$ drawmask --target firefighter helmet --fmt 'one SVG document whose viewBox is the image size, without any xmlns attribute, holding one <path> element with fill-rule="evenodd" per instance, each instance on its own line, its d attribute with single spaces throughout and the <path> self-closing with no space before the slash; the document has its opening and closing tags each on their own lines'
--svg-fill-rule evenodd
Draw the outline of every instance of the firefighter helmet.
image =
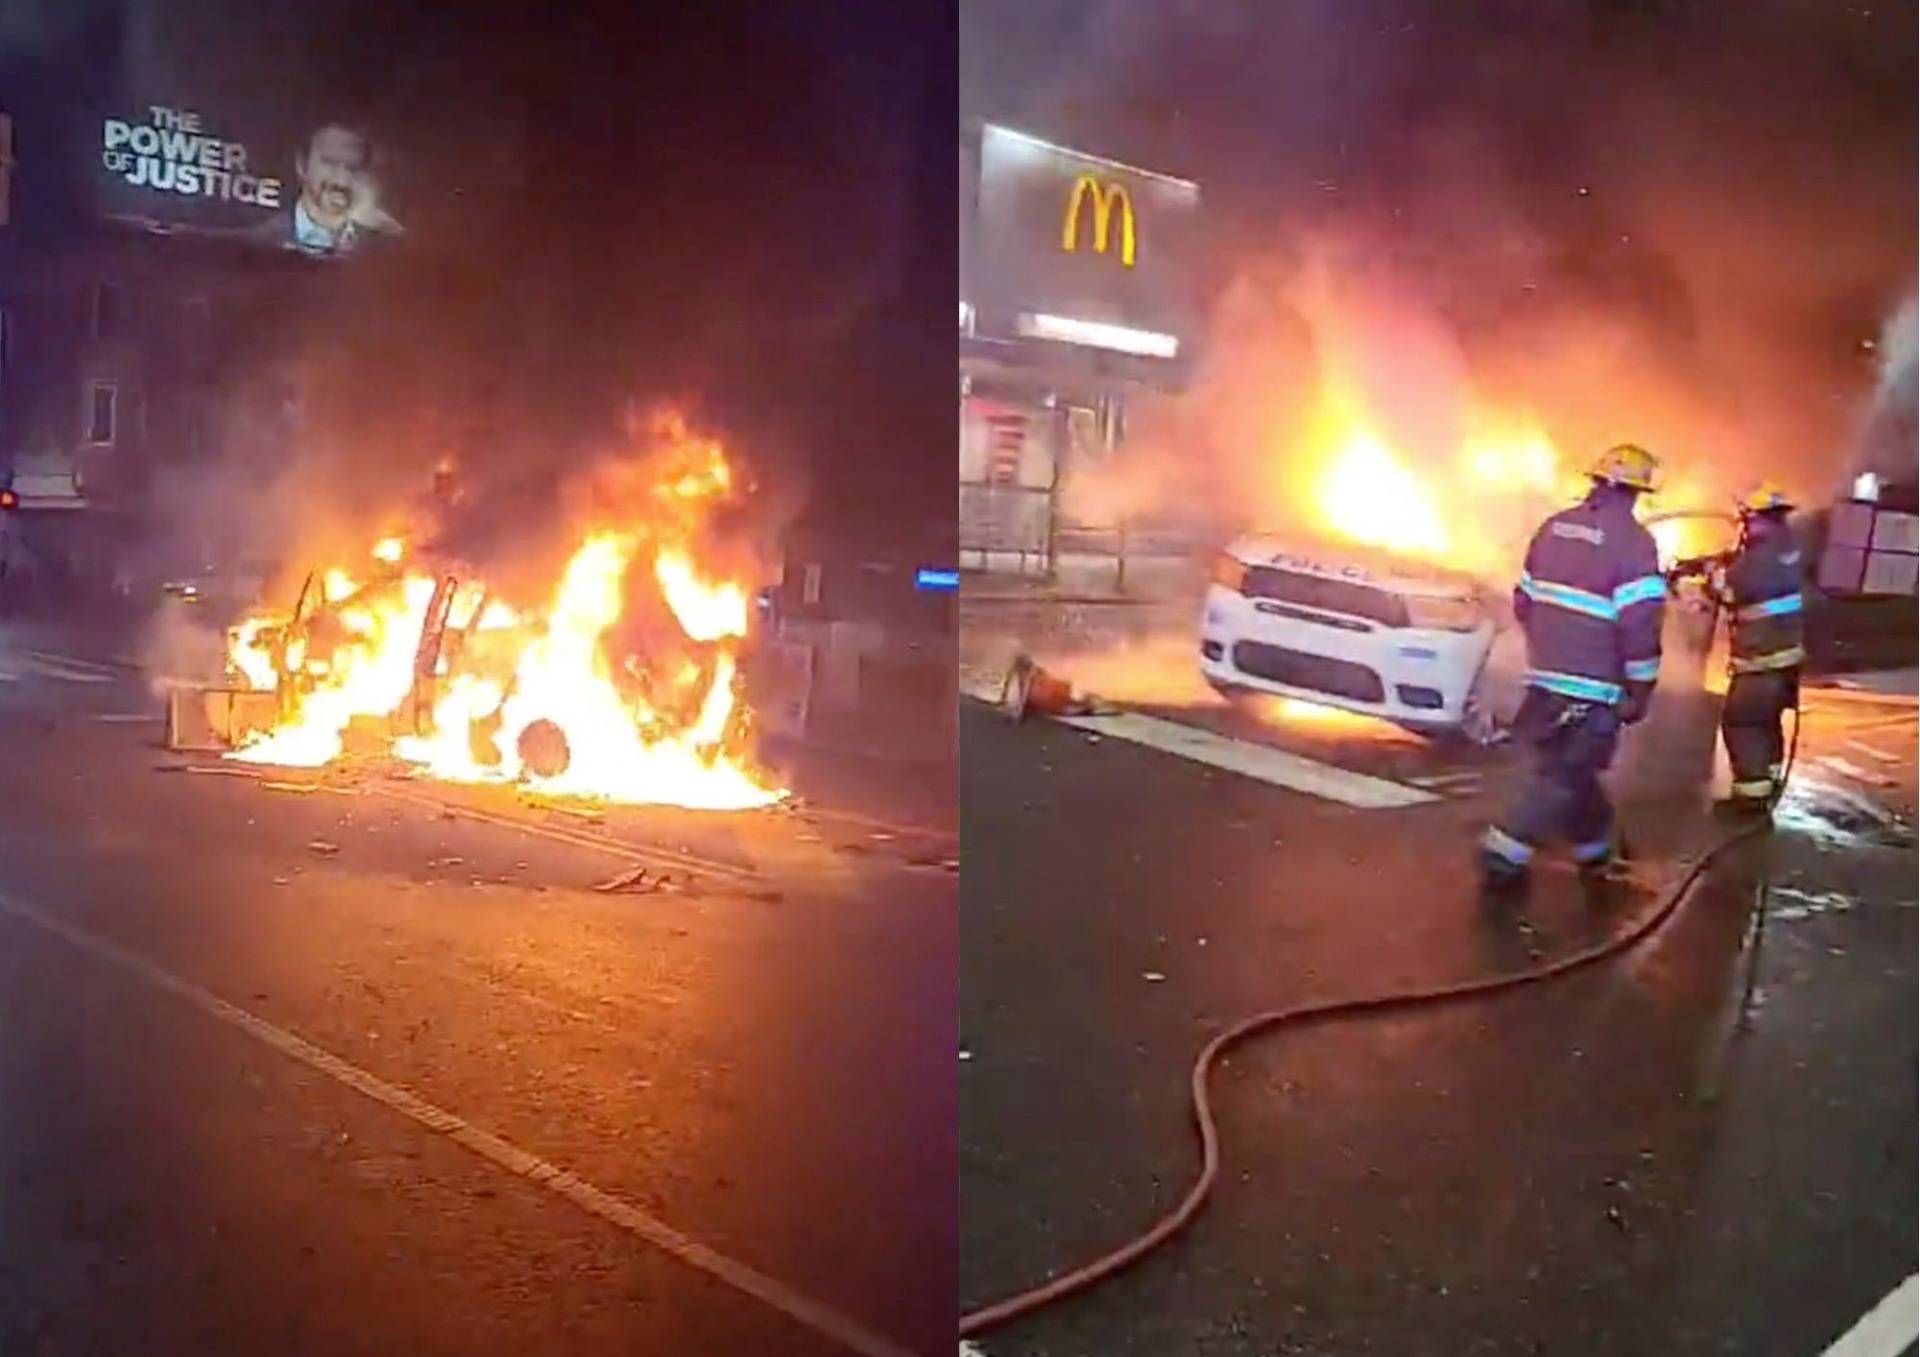
<svg viewBox="0 0 1920 1357">
<path fill-rule="evenodd" d="M 1658 463 L 1652 454 L 1637 445 L 1623 443 L 1610 448 L 1595 461 L 1587 473 L 1592 479 L 1640 491 L 1652 491 Z"/>
<path fill-rule="evenodd" d="M 1794 507 L 1789 496 L 1773 481 L 1763 481 L 1740 500 L 1740 511 L 1743 516 L 1773 512 L 1786 512 Z"/>
</svg>

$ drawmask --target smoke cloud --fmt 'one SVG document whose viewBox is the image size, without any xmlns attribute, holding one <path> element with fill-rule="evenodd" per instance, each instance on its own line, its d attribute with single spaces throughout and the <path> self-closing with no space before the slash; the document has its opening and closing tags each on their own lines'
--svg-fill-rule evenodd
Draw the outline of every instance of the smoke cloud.
<svg viewBox="0 0 1920 1357">
<path fill-rule="evenodd" d="M 1668 467 L 1668 507 L 1715 504 L 1765 475 L 1806 499 L 1826 498 L 1866 461 L 1913 474 L 1913 297 L 1916 234 L 1914 12 L 1910 6 L 1837 7 L 1803 2 L 1429 6 L 1406 4 L 1007 4 L 982 0 L 964 12 L 963 65 L 969 112 L 1200 180 L 1214 234 L 1206 269 L 1210 320 L 1190 390 L 1137 416 L 1128 451 L 1107 473 L 1069 489 L 1069 509 L 1092 516 L 1162 507 L 1220 533 L 1299 518 L 1303 451 L 1333 389 L 1360 405 L 1375 433 L 1437 488 L 1464 487 L 1463 444 L 1489 425 L 1543 433 L 1571 466 L 1628 439 L 1652 448 Z M 1524 485 L 1445 495 L 1448 509 L 1504 543 L 1534 508 Z"/>
</svg>

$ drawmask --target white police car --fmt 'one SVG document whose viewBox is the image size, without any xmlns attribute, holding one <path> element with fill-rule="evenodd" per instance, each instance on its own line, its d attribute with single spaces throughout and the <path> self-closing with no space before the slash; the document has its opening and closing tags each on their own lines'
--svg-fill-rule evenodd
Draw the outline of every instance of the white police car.
<svg viewBox="0 0 1920 1357">
<path fill-rule="evenodd" d="M 1393 560 L 1363 566 L 1327 553 L 1301 553 L 1272 538 L 1256 537 L 1237 540 L 1217 559 L 1205 599 L 1200 638 L 1201 673 L 1216 689 L 1230 696 L 1250 691 L 1274 694 L 1374 715 L 1431 736 L 1459 731 L 1480 739 L 1492 734 L 1476 689 L 1499 628 L 1496 601 L 1473 579 Z"/>
</svg>

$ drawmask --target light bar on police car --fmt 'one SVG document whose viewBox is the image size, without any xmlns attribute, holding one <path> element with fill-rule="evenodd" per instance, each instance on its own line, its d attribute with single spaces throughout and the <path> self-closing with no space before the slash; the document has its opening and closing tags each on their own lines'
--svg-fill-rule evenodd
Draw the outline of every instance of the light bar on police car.
<svg viewBox="0 0 1920 1357">
<path fill-rule="evenodd" d="M 1017 320 L 1021 335 L 1146 356 L 1172 358 L 1177 354 L 1180 342 L 1177 336 L 1112 324 L 1040 313 L 1022 313 Z"/>
</svg>

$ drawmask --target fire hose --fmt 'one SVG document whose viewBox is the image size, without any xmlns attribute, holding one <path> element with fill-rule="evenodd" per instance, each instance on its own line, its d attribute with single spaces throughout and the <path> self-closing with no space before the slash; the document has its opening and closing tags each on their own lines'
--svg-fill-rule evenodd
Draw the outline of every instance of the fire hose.
<svg viewBox="0 0 1920 1357">
<path fill-rule="evenodd" d="M 1711 864 L 1740 843 L 1763 835 L 1771 829 L 1771 813 L 1785 790 L 1797 751 L 1801 721 L 1797 695 L 1793 702 L 1794 730 L 1781 771 L 1766 804 L 1768 815 L 1720 839 L 1695 860 L 1653 912 L 1623 933 L 1545 965 L 1509 974 L 1375 995 L 1291 1006 L 1258 1013 L 1232 1024 L 1209 1041 L 1190 1068 L 1189 1094 L 1201 1151 L 1200 1172 L 1179 1203 L 1130 1241 L 1041 1285 L 962 1315 L 958 1335 L 965 1340 L 1005 1325 L 1100 1284 L 1142 1260 L 1185 1230 L 1200 1214 L 1215 1187 L 1221 1164 L 1219 1136 L 1208 1085 L 1212 1070 L 1226 1052 L 1256 1036 L 1285 1026 L 1436 1007 L 1473 999 L 1483 999 L 1542 984 L 1623 955 L 1655 934 L 1676 912 Z M 1745 1014 L 1757 975 L 1760 919 L 1751 932 L 1748 968 L 1739 1011 Z M 1764 915 L 1764 895 L 1755 910 Z"/>
</svg>

